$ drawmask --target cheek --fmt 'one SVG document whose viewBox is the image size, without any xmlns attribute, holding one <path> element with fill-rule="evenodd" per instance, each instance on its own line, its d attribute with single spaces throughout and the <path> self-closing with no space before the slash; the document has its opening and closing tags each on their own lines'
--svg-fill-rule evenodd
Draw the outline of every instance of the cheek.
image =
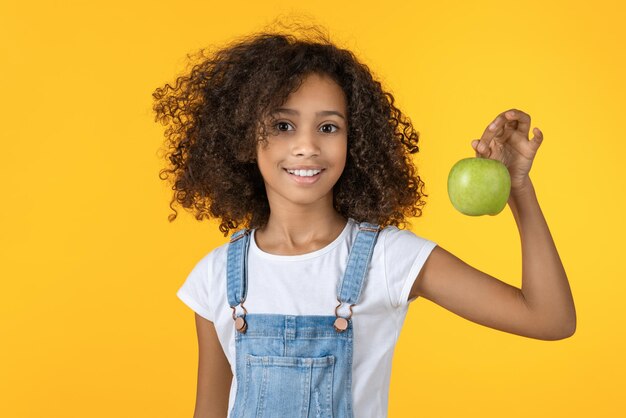
<svg viewBox="0 0 626 418">
<path fill-rule="evenodd" d="M 344 142 L 338 146 L 335 152 L 337 156 L 337 165 L 341 167 L 342 169 L 345 167 L 347 156 L 347 144 Z"/>
<path fill-rule="evenodd" d="M 268 163 L 267 164 L 268 158 L 268 153 L 265 151 L 257 148 L 256 159 L 257 166 L 262 176 L 265 177 L 266 175 Z"/>
<path fill-rule="evenodd" d="M 276 168 L 278 163 L 278 156 L 277 147 L 268 145 L 257 147 L 256 157 L 257 159 L 257 165 L 263 177 L 265 178 L 269 175 L 271 175 Z"/>
</svg>

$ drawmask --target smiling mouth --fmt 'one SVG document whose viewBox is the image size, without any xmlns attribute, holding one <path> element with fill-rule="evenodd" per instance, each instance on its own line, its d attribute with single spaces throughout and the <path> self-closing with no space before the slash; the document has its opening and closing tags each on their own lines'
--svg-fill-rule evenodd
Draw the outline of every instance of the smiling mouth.
<svg viewBox="0 0 626 418">
<path fill-rule="evenodd" d="M 304 169 L 293 170 L 286 168 L 285 171 L 295 176 L 302 177 L 310 177 L 315 176 L 322 172 L 322 169 L 312 169 L 308 170 Z"/>
<path fill-rule="evenodd" d="M 284 169 L 284 170 L 292 180 L 293 179 L 296 183 L 303 184 L 311 184 L 316 182 L 320 178 L 321 174 L 325 169 L 315 170 L 290 170 Z"/>
</svg>

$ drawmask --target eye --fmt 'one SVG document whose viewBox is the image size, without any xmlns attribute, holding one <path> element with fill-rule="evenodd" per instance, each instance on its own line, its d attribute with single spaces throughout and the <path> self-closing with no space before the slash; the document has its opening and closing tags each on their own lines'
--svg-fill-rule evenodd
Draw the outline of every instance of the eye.
<svg viewBox="0 0 626 418">
<path fill-rule="evenodd" d="M 333 132 L 332 130 L 329 132 L 330 131 L 326 131 L 324 132 L 328 133 L 333 133 L 339 130 L 339 127 L 335 126 L 337 125 L 331 124 L 326 124 L 322 126 L 322 128 L 327 127 L 334 127 L 335 129 Z"/>
<path fill-rule="evenodd" d="M 287 126 L 291 126 L 291 124 L 287 122 L 283 121 L 280 121 L 276 123 L 275 122 L 274 127 L 279 131 L 286 131 L 289 129 L 282 129 Z"/>
<path fill-rule="evenodd" d="M 293 128 L 293 127 L 289 122 L 283 121 L 278 121 L 273 125 L 274 129 L 280 132 L 287 132 L 294 129 L 289 129 L 289 127 Z M 324 133 L 328 133 L 328 134 L 337 132 L 340 128 L 334 124 L 328 123 L 323 125 L 320 129 L 322 129 Z"/>
</svg>

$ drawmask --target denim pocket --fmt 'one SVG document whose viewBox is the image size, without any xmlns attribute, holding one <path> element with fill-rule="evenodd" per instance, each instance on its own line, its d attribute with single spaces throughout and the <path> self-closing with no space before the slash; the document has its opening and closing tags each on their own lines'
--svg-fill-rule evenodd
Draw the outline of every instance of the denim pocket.
<svg viewBox="0 0 626 418">
<path fill-rule="evenodd" d="M 307 357 L 258 356 L 247 354 L 245 360 L 245 370 L 242 418 L 253 417 L 272 417 L 333 418 L 333 379 L 335 360 L 335 356 Z"/>
</svg>

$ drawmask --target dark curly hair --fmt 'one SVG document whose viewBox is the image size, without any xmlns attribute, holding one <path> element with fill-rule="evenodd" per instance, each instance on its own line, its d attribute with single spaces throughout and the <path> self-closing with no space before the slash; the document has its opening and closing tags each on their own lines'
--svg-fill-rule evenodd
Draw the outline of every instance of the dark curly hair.
<svg viewBox="0 0 626 418">
<path fill-rule="evenodd" d="M 394 97 L 383 89 L 380 82 L 374 79 L 367 65 L 360 62 L 351 51 L 337 47 L 318 27 L 308 27 L 312 35 L 298 37 L 291 32 L 264 31 L 238 39 L 220 49 L 206 52 L 202 48 L 198 53 L 198 61 L 190 64 L 191 70 L 176 79 L 175 87 L 166 84 L 153 92 L 155 119 L 168 127 L 165 131 L 168 167 L 158 172 L 161 180 L 167 180 L 169 172 L 173 177 L 170 222 L 176 218 L 175 201 L 187 209 L 194 207 L 196 219 L 217 218 L 221 220 L 219 228 L 224 236 L 241 225 L 250 228 L 262 227 L 268 221 L 270 210 L 263 179 L 256 163 L 257 141 L 266 141 L 268 129 L 266 119 L 273 109 L 283 104 L 287 97 L 301 85 L 306 76 L 315 73 L 331 77 L 343 90 L 347 98 L 348 121 L 348 152 L 344 171 L 334 187 L 334 207 L 343 216 L 384 226 L 391 225 L 402 227 L 407 224 L 406 217 L 422 215 L 424 183 L 417 174 L 410 154 L 418 152 L 419 133 L 415 131 L 410 121 L 394 104 Z"/>
</svg>

